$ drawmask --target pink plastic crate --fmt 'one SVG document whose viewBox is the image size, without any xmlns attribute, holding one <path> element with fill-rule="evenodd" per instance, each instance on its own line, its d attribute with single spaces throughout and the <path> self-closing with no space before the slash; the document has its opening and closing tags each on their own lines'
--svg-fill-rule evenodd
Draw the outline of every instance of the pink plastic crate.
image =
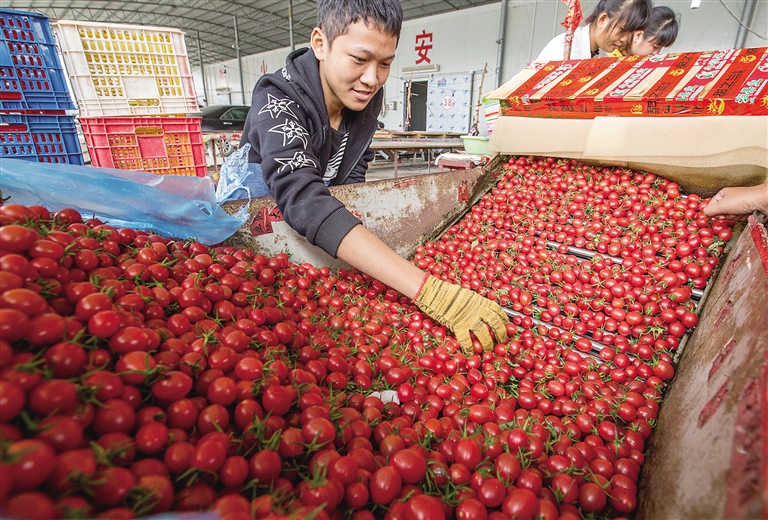
<svg viewBox="0 0 768 520">
<path fill-rule="evenodd" d="M 79 117 L 93 166 L 128 170 L 145 171 L 161 175 L 207 176 L 207 168 L 201 128 L 201 117 Z"/>
</svg>

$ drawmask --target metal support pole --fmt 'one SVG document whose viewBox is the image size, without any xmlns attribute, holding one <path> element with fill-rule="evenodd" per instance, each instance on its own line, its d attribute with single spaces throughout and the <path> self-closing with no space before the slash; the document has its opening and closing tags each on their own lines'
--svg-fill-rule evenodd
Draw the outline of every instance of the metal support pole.
<svg viewBox="0 0 768 520">
<path fill-rule="evenodd" d="M 533 12 L 531 28 L 531 34 L 529 44 L 529 54 L 528 61 L 532 61 L 532 46 L 533 40 L 536 24 L 536 18 L 538 1 L 533 1 Z"/>
<path fill-rule="evenodd" d="M 558 28 L 558 12 L 559 2 L 555 2 L 555 14 L 553 20 L 553 24 L 552 37 L 555 38 L 553 37 L 557 34 Z"/>
<path fill-rule="evenodd" d="M 506 24 L 507 4 L 507 0 L 502 0 L 500 6 L 499 33 L 497 44 L 496 80 L 495 84 L 497 88 L 501 85 L 502 81 L 504 51 Z"/>
<path fill-rule="evenodd" d="M 290 49 L 293 51 L 295 50 L 294 36 L 293 17 L 293 0 L 289 0 L 288 16 L 289 26 Z"/>
<path fill-rule="evenodd" d="M 757 2 L 754 0 L 745 0 L 745 1 L 739 27 L 737 32 L 735 48 L 743 48 L 746 40 L 747 34 L 746 28 L 751 28 L 752 22 L 753 20 Z"/>
<path fill-rule="evenodd" d="M 468 115 L 469 127 L 467 133 L 470 135 L 477 135 L 472 133 L 474 129 L 479 129 L 479 122 L 475 119 L 473 123 L 473 109 L 475 104 L 472 101 L 472 96 L 474 92 L 475 84 L 475 72 L 473 69 L 470 73 L 470 98 L 468 106 Z M 477 103 L 481 102 L 481 98 L 478 98 Z"/>
<path fill-rule="evenodd" d="M 236 53 L 238 64 L 238 69 L 240 82 L 241 92 L 241 103 L 246 105 L 246 94 L 244 86 L 243 69 L 239 41 L 238 28 L 237 17 L 236 15 L 233 17 L 234 21 L 234 27 L 235 45 Z"/>
<path fill-rule="evenodd" d="M 202 48 L 199 33 L 199 31 L 196 31 L 197 42 L 197 46 L 199 61 L 199 65 L 201 69 L 201 75 L 203 84 L 203 88 L 205 103 L 207 105 L 211 102 L 208 98 L 207 85 L 205 72 L 202 54 Z"/>
</svg>

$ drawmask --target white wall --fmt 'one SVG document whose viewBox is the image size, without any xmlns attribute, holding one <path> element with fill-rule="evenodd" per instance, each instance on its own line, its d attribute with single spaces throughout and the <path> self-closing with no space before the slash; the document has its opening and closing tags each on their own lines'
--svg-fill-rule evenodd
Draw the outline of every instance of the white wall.
<svg viewBox="0 0 768 520">
<path fill-rule="evenodd" d="M 205 75 L 208 94 L 208 105 L 221 104 L 251 104 L 251 94 L 259 78 L 265 73 L 271 73 L 279 69 L 284 65 L 286 57 L 290 51 L 289 47 L 258 54 L 241 57 L 243 68 L 243 82 L 246 92 L 245 96 L 242 96 L 238 64 L 238 60 L 234 59 L 205 66 Z M 199 102 L 204 96 L 202 77 L 199 67 L 193 70 L 196 91 Z M 299 43 L 296 48 L 307 47 L 309 43 Z"/>
<path fill-rule="evenodd" d="M 487 5 L 404 22 L 397 54 L 390 77 L 385 86 L 386 106 L 380 119 L 391 129 L 401 128 L 403 119 L 403 85 L 408 79 L 427 80 L 431 74 L 402 72 L 402 68 L 417 65 L 416 36 L 424 31 L 432 34 L 432 48 L 428 53 L 431 63 L 439 65 L 440 69 L 435 76 L 470 72 L 473 106 L 477 101 L 479 83 L 484 64 L 488 64 L 483 91 L 488 92 L 497 86 L 496 66 L 500 3 Z M 567 8 L 561 0 L 510 0 L 507 5 L 507 12 L 501 82 L 506 81 L 533 59 L 553 36 L 564 31 L 560 25 Z M 678 52 L 734 48 L 739 23 L 728 13 L 719 0 L 702 0 L 699 9 L 690 10 L 690 0 L 658 0 L 657 5 L 667 5 L 680 14 L 680 29 L 678 39 L 669 51 Z M 204 66 L 210 103 L 240 103 L 242 98 L 236 59 L 217 64 Z M 289 49 L 285 48 L 242 58 L 246 93 L 245 100 L 249 104 L 252 90 L 261 74 L 262 61 L 268 72 L 273 72 L 283 65 Z M 758 0 L 751 29 L 763 36 L 768 36 L 768 0 Z M 733 13 L 740 19 L 745 0 L 723 0 Z M 768 46 L 768 42 L 748 32 L 745 47 Z M 581 0 L 585 18 L 597 4 L 597 0 Z M 198 97 L 202 98 L 203 93 L 200 69 L 195 69 L 195 78 Z M 229 92 L 219 92 L 217 100 L 216 88 L 230 88 Z M 481 110 L 480 131 L 485 133 Z"/>
<path fill-rule="evenodd" d="M 726 10 L 718 0 L 702 0 L 701 5 L 698 9 L 690 9 L 690 1 L 678 0 L 665 0 L 665 4 L 682 14 L 679 36 L 671 50 L 677 52 L 725 49 L 734 48 L 739 24 Z M 768 0 L 758 0 L 752 24 L 752 30 L 764 37 L 768 37 Z M 725 5 L 740 19 L 744 4 L 744 0 L 724 0 Z M 762 40 L 749 32 L 744 47 L 763 47 L 768 46 L 768 41 Z"/>
<path fill-rule="evenodd" d="M 402 128 L 404 109 L 403 105 L 405 82 L 411 79 L 418 81 L 451 74 L 465 73 L 470 79 L 469 84 L 465 86 L 471 90 L 471 106 L 476 101 L 483 68 L 487 61 L 488 67 L 484 82 L 484 92 L 494 89 L 496 79 L 495 68 L 497 48 L 499 4 L 492 4 L 475 8 L 408 21 L 403 24 L 397 56 L 392 66 L 391 75 L 385 87 L 385 99 L 390 107 L 393 101 L 397 102 L 397 110 L 385 110 L 381 119 L 387 128 L 394 129 Z M 417 66 L 418 54 L 416 37 L 424 32 L 432 34 L 431 49 L 427 53 L 431 63 L 440 67 L 439 72 L 430 74 L 403 72 L 403 67 Z M 424 61 L 418 65 L 428 65 Z"/>
</svg>

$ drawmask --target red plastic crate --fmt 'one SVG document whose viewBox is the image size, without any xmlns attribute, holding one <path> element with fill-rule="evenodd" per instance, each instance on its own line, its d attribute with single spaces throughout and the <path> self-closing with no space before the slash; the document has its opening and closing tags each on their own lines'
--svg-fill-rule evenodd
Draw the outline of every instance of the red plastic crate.
<svg viewBox="0 0 768 520">
<path fill-rule="evenodd" d="M 79 117 L 93 166 L 130 170 L 145 171 L 161 175 L 207 176 L 207 168 L 201 128 L 201 117 Z"/>
</svg>

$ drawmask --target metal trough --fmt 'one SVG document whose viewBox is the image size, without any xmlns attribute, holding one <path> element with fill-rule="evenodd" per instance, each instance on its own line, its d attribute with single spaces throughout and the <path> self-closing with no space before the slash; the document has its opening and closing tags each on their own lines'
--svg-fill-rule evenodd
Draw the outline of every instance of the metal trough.
<svg viewBox="0 0 768 520">
<path fill-rule="evenodd" d="M 651 520 L 662 519 L 768 518 L 768 236 L 764 227 L 751 216 L 750 221 L 721 267 L 702 310 L 699 324 L 692 334 L 680 358 L 676 375 L 666 392 L 656 428 L 650 440 L 639 488 L 638 518 Z"/>
<path fill-rule="evenodd" d="M 416 247 L 427 241 L 465 213 L 495 182 L 492 173 L 501 160 L 497 160 L 484 169 L 457 170 L 426 175 L 335 187 L 330 188 L 331 193 L 359 218 L 367 228 L 403 257 L 412 258 Z M 284 222 L 277 208 L 273 197 L 263 197 L 255 199 L 226 203 L 223 208 L 232 214 L 246 204 L 250 204 L 250 218 L 242 228 L 226 242 L 233 246 L 250 248 L 268 255 L 289 252 L 294 263 L 309 262 L 318 266 L 340 267 L 344 264 L 311 244 Z"/>
<path fill-rule="evenodd" d="M 768 518 L 768 244 L 765 228 L 752 216 L 745 230 L 732 241 L 733 246 L 708 291 L 697 329 L 688 339 L 679 360 L 676 377 L 667 389 L 656 429 L 651 438 L 640 481 L 637 519 Z M 367 227 L 404 257 L 411 258 L 417 246 L 435 237 L 455 221 L 496 182 L 491 172 L 498 170 L 502 161 L 498 156 L 483 169 L 455 171 L 334 188 L 331 192 L 359 217 Z M 334 267 L 344 265 L 307 242 L 282 221 L 271 197 L 225 204 L 225 208 L 232 213 L 249 202 L 251 218 L 228 242 L 267 254 L 290 252 L 293 261 Z"/>
</svg>

